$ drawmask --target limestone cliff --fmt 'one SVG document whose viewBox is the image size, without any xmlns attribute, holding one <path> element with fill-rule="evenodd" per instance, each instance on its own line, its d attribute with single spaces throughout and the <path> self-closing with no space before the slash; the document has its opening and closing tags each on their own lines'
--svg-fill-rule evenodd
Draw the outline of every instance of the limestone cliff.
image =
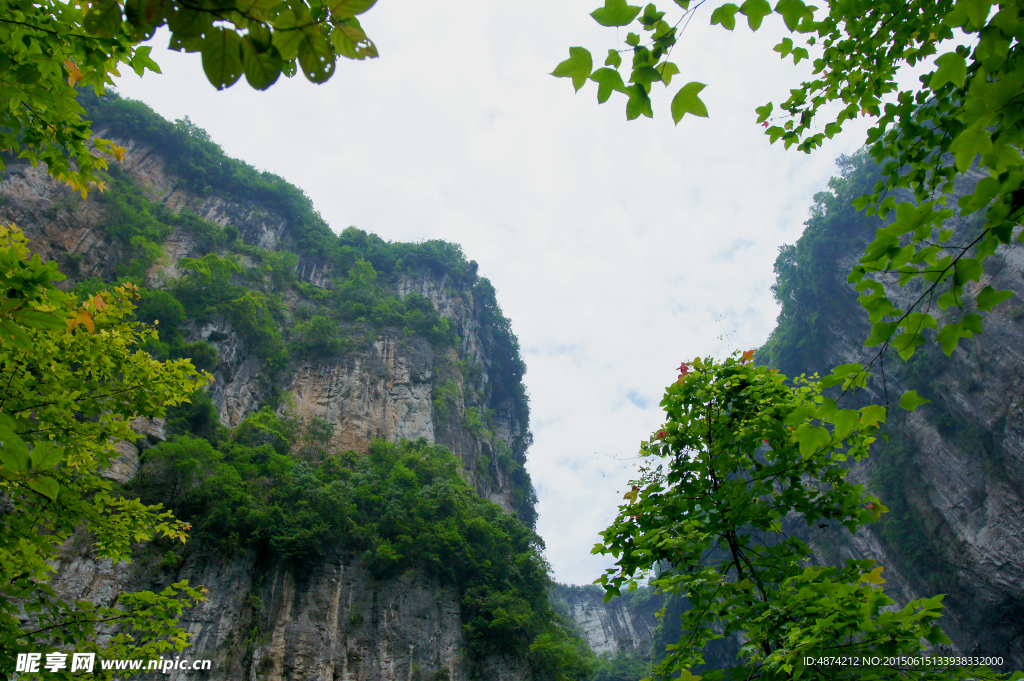
<svg viewBox="0 0 1024 681">
<path fill-rule="evenodd" d="M 320 220 L 301 193 L 278 179 L 234 162 L 251 184 L 205 184 L 202 178 L 228 163 L 219 157 L 200 163 L 169 148 L 168 131 L 176 132 L 198 154 L 214 147 L 200 130 L 164 123 L 147 112 L 136 136 L 120 110 L 121 119 L 96 118 L 95 129 L 126 147 L 126 159 L 111 168 L 111 191 L 84 200 L 37 169 L 21 163 L 9 163 L 0 183 L 0 221 L 18 224 L 42 259 L 58 261 L 69 288 L 130 273 L 150 290 L 173 288 L 186 273 L 183 260 L 213 254 L 239 266 L 229 283 L 265 301 L 278 353 L 274 356 L 238 315 L 187 313 L 176 329 L 182 347 L 212 347 L 210 398 L 220 425 L 232 428 L 264 406 L 304 423 L 315 417 L 334 427 L 329 451 L 365 453 L 373 440 L 424 440 L 446 446 L 461 462 L 461 474 L 481 495 L 532 527 L 534 497 L 523 463 L 531 438 L 517 346 L 488 284 L 451 244 L 408 245 L 404 260 L 386 262 L 375 285 L 396 301 L 426 300 L 429 308 L 415 319 L 442 319 L 455 342 L 441 344 L 416 332 L 367 319 L 332 321 L 336 344 L 334 352 L 296 351 L 296 328 L 327 303 L 357 259 Z M 531 677 L 531 667 L 522 656 L 469 651 L 458 592 L 451 585 L 411 570 L 396 577 L 374 577 L 358 554 L 327 546 L 324 559 L 300 568 L 241 549 L 231 556 L 198 544 L 176 563 L 154 550 L 140 550 L 132 564 L 115 565 L 93 558 L 88 537 L 77 536 L 65 546 L 52 584 L 62 596 L 110 604 L 123 591 L 159 588 L 184 579 L 207 587 L 210 600 L 186 614 L 183 623 L 194 638 L 187 656 L 214 660 L 213 673 L 173 672 L 170 678 L 380 681 L 465 681 L 471 677 L 515 681 Z M 106 473 L 121 484 L 131 481 L 140 469 L 140 452 L 172 436 L 164 419 L 134 421 L 139 439 L 117 444 L 121 456 Z M 351 228 L 346 235 L 385 253 L 388 243 Z M 457 262 L 459 273 L 447 271 L 444 262 Z"/>
<path fill-rule="evenodd" d="M 887 433 L 891 442 L 877 444 L 870 459 L 852 468 L 851 477 L 876 492 L 891 511 L 882 522 L 853 536 L 833 531 L 814 542 L 817 558 L 829 563 L 849 558 L 873 558 L 885 566 L 888 593 L 900 602 L 945 592 L 946 613 L 942 624 L 957 650 L 972 655 L 1003 656 L 1007 668 L 1024 668 L 1024 346 L 1024 253 L 1018 248 L 1003 248 L 987 262 L 983 280 L 969 284 L 973 294 L 986 285 L 1015 291 L 1018 295 L 986 316 L 984 333 L 961 343 L 950 359 L 932 346 L 922 346 L 908 364 L 893 356 L 885 360 L 885 384 L 879 377 L 856 399 L 882 403 L 912 389 L 933 402 L 911 413 L 891 408 Z M 784 247 L 776 265 L 776 293 L 783 308 L 778 327 L 757 357 L 790 375 L 826 370 L 839 364 L 866 360 L 872 352 L 861 344 L 870 333 L 868 322 L 845 278 L 880 224 L 853 211 L 848 203 L 875 182 L 871 165 L 843 159 L 844 175 L 831 183 L 834 192 L 820 193 L 803 237 L 793 246 Z M 899 307 L 909 305 L 919 289 L 898 287 L 893 279 L 882 280 Z M 956 217 L 946 225 L 965 238 L 978 226 L 974 221 Z M 957 189 L 957 196 L 980 178 L 973 176 Z M 975 312 L 971 302 L 963 312 L 952 308 L 948 314 Z"/>
<path fill-rule="evenodd" d="M 338 357 L 292 358 L 282 376 L 270 379 L 256 348 L 224 317 L 189 325 L 188 341 L 207 340 L 216 350 L 219 361 L 212 371 L 215 381 L 211 393 L 223 424 L 232 427 L 269 400 L 273 381 L 283 386 L 299 418 L 320 417 L 335 425 L 335 447 L 364 452 L 373 439 L 425 439 L 445 445 L 462 459 L 466 474 L 481 494 L 507 510 L 532 513 L 532 492 L 524 478 L 518 486 L 506 468 L 498 464 L 504 451 L 521 463 L 531 439 L 522 411 L 506 394 L 499 394 L 488 372 L 494 360 L 481 330 L 480 312 L 469 288 L 458 289 L 443 275 L 423 271 L 400 273 L 391 287 L 401 298 L 416 292 L 429 300 L 439 315 L 453 323 L 461 345 L 438 355 L 427 340 L 404 333 L 399 329 L 375 329 L 364 346 Z M 67 287 L 89 278 L 111 279 L 131 254 L 108 235 L 111 211 L 96 192 L 85 201 L 48 176 L 43 169 L 16 162 L 9 165 L 0 185 L 0 221 L 16 223 L 31 240 L 31 248 L 45 260 L 56 260 L 68 276 Z M 187 211 L 209 224 L 236 228 L 243 244 L 270 251 L 289 251 L 296 244 L 287 219 L 268 205 L 214 192 L 199 195 L 186 189 L 186 182 L 169 170 L 167 160 L 142 140 L 114 137 L 128 152 L 117 170 L 150 201 L 176 214 Z M 210 252 L 193 229 L 176 225 L 161 242 L 161 258 L 147 270 L 146 285 L 153 287 L 167 286 L 181 276 L 180 260 Z M 295 263 L 296 277 L 321 289 L 343 273 L 300 254 Z M 282 291 L 285 307 L 284 329 L 296 323 L 300 299 L 293 291 Z M 466 410 L 471 408 L 490 415 L 486 429 L 466 427 Z M 438 388 L 448 380 L 458 389 L 439 411 L 434 404 Z M 249 257 L 239 260 L 250 269 L 257 267 Z M 107 134 L 99 121 L 99 134 Z"/>
<path fill-rule="evenodd" d="M 662 597 L 654 594 L 650 588 L 645 588 L 605 602 L 603 589 L 594 585 L 582 586 L 558 584 L 552 594 L 552 598 L 564 616 L 572 621 L 595 653 L 599 655 L 607 653 L 615 655 L 621 652 L 636 652 L 649 660 L 657 621 L 655 614 L 662 606 Z"/>
</svg>

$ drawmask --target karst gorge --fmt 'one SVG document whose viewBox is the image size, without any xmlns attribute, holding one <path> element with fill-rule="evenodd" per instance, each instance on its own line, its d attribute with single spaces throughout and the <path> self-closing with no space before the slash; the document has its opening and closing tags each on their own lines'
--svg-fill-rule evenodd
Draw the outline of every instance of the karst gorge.
<svg viewBox="0 0 1024 681">
<path fill-rule="evenodd" d="M 116 282 L 132 281 L 141 288 L 134 318 L 159 330 L 142 348 L 157 359 L 188 358 L 213 381 L 164 417 L 133 421 L 138 438 L 117 443 L 118 459 L 104 472 L 121 494 L 164 505 L 192 526 L 188 542 L 161 539 L 135 547 L 130 563 L 97 559 L 84 532 L 63 544 L 50 585 L 63 598 L 111 605 L 122 592 L 160 589 L 186 579 L 207 589 L 206 600 L 183 613 L 180 624 L 192 637 L 186 654 L 214 661 L 210 672 L 170 671 L 170 679 L 440 681 L 555 679 L 638 681 L 678 638 L 681 599 L 644 588 L 606 602 L 600 587 L 553 584 L 535 528 L 535 495 L 525 466 L 531 442 L 529 404 L 522 379 L 526 366 L 494 288 L 460 246 L 440 241 L 397 243 L 359 229 L 326 224 L 299 188 L 224 155 L 214 141 L 186 120 L 168 123 L 140 102 L 81 94 L 95 132 L 126 148 L 125 158 L 108 169 L 105 190 L 83 199 L 39 168 L 8 158 L 0 190 L 0 222 L 17 224 L 28 237 L 31 249 L 68 277 L 59 286 L 86 299 Z M 991 313 L 984 332 L 947 359 L 937 348 L 922 347 L 909 363 L 892 365 L 856 398 L 868 403 L 912 388 L 932 402 L 892 418 L 870 458 L 851 466 L 850 476 L 877 494 L 892 512 L 856 535 L 835 527 L 812 536 L 794 517 L 784 529 L 809 540 L 821 565 L 870 557 L 886 567 L 886 592 L 899 604 L 942 592 L 950 654 L 1003 656 L 1003 670 L 1024 668 L 1024 259 L 1020 249 L 998 251 L 982 282 L 1018 295 Z M 777 326 L 755 359 L 793 377 L 864 359 L 870 327 L 846 278 L 880 223 L 849 206 L 874 183 L 878 169 L 861 155 L 842 159 L 828 190 L 818 195 L 802 238 L 779 252 L 774 293 L 782 309 Z M 730 666 L 741 643 L 734 634 L 709 650 L 708 666 Z M 950 226 L 966 235 L 978 225 L 958 218 Z"/>
</svg>

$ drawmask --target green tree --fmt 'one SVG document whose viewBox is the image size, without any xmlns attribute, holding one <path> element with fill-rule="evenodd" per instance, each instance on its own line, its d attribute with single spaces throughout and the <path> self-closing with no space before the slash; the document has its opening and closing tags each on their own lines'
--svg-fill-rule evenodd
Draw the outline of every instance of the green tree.
<svg viewBox="0 0 1024 681">
<path fill-rule="evenodd" d="M 66 602 L 58 598 L 47 582 L 62 543 L 79 527 L 93 535 L 95 556 L 116 561 L 129 561 L 133 544 L 159 536 L 184 541 L 188 527 L 158 505 L 150 506 L 123 496 L 101 474 L 116 455 L 115 442 L 137 437 L 128 421 L 139 416 L 162 416 L 168 406 L 180 404 L 209 376 L 200 376 L 188 360 L 159 363 L 138 347 L 156 331 L 124 319 L 131 313 L 137 292 L 131 284 L 91 296 L 85 303 L 56 289 L 52 283 L 63 278 L 52 264 L 28 255 L 27 240 L 17 228 L 0 226 L 0 284 L 5 292 L 0 300 L 0 494 L 4 506 L 0 516 L 0 674 L 10 675 L 17 652 L 47 652 L 73 642 L 77 650 L 102 651 L 113 657 L 158 656 L 161 651 L 185 648 L 188 634 L 174 625 L 185 607 L 202 599 L 202 592 L 181 581 L 158 594 L 147 592 L 121 595 L 113 606 Z"/>
<path fill-rule="evenodd" d="M 921 642 L 948 643 L 936 622 L 942 613 L 941 596 L 915 601 L 898 610 L 881 589 L 883 568 L 870 561 L 847 561 L 845 566 L 815 566 L 807 543 L 794 528 L 844 527 L 852 533 L 888 510 L 847 477 L 848 463 L 865 459 L 886 409 L 872 404 L 857 410 L 839 408 L 833 399 L 821 395 L 819 383 L 801 378 L 792 387 L 780 373 L 750 363 L 752 352 L 720 362 L 698 358 L 680 367 L 680 379 L 667 389 L 662 403 L 668 420 L 640 449 L 645 462 L 616 519 L 593 552 L 615 556 L 618 563 L 599 579 L 609 598 L 649 577 L 658 590 L 687 598 L 691 607 L 682 614 L 682 637 L 653 672 L 657 678 L 695 678 L 691 670 L 704 664 L 702 648 L 714 639 L 739 633 L 743 642 L 735 669 L 704 671 L 704 679 L 740 678 L 877 679 L 987 679 L 1004 678 L 984 668 L 946 664 L 926 667 L 892 660 L 926 654 Z M 836 666 L 819 660 L 835 657 L 879 657 L 879 664 Z"/>
<path fill-rule="evenodd" d="M 962 304 L 965 297 L 976 297 L 977 308 L 984 313 L 1013 294 L 980 285 L 985 259 L 1001 245 L 1024 241 L 1024 164 L 1019 150 L 1024 144 L 1024 50 L 1024 7 L 1019 0 L 921 0 L 913 2 L 882 0 L 830 0 L 820 9 L 798 0 L 745 0 L 741 5 L 717 2 L 709 21 L 733 31 L 739 13 L 756 32 L 771 15 L 780 15 L 786 30 L 805 42 L 803 47 L 787 35 L 773 48 L 783 58 L 812 59 L 814 79 L 800 83 L 778 107 L 769 102 L 756 111 L 771 140 L 809 152 L 842 130 L 843 123 L 862 115 L 876 119 L 866 138 L 870 155 L 880 164 L 882 176 L 873 189 L 854 202 L 857 207 L 884 218 L 892 212 L 896 218 L 879 232 L 849 276 L 874 326 L 867 345 L 879 348 L 876 360 L 890 347 L 906 359 L 930 336 L 950 355 L 960 340 L 982 331 L 983 317 L 973 313 L 960 318 L 937 319 L 933 312 Z M 643 8 L 618 0 L 609 0 L 590 15 L 604 27 L 636 26 L 625 38 L 626 48 L 609 50 L 604 66 L 595 70 L 589 50 L 571 47 L 570 58 L 557 66 L 555 76 L 571 78 L 577 91 L 590 79 L 598 84 L 598 102 L 606 102 L 614 91 L 626 95 L 626 117 L 654 116 L 650 95 L 657 82 L 669 87 L 680 67 L 668 60 L 682 25 L 705 5 L 705 1 L 674 0 L 682 15 L 673 18 L 652 3 Z M 983 176 L 955 206 L 961 216 L 977 214 L 980 227 L 964 240 L 942 224 L 955 213 L 949 201 L 955 181 L 976 166 Z M 709 115 L 699 95 L 705 84 L 691 81 L 677 90 L 669 107 L 676 124 L 686 115 Z M 905 310 L 896 307 L 875 275 L 884 272 L 896 276 L 900 285 L 919 284 L 920 295 Z M 922 77 L 918 90 L 900 90 L 894 77 L 901 64 L 915 65 L 936 55 L 936 69 Z M 620 73 L 623 52 L 633 55 L 627 82 Z M 865 378 L 863 367 L 850 365 L 843 370 L 856 381 Z"/>
<path fill-rule="evenodd" d="M 93 138 L 89 121 L 83 118 L 84 110 L 76 100 L 76 86 L 91 87 L 98 96 L 125 65 L 141 76 L 146 69 L 159 73 L 159 66 L 150 58 L 151 46 L 139 46 L 164 25 L 171 31 L 171 49 L 201 53 L 204 71 L 209 81 L 219 89 L 233 84 L 244 74 L 251 87 L 266 90 L 283 74 L 290 77 L 300 70 L 313 83 L 323 83 L 333 75 L 338 57 L 361 60 L 378 54 L 356 17 L 371 8 L 376 0 L 339 0 L 281 3 L 264 0 L 234 2 L 166 0 L 93 0 L 81 3 L 58 0 L 0 0 L 0 148 L 12 150 L 15 156 L 47 164 L 49 171 L 85 195 L 107 165 L 109 155 L 120 159 L 126 151 L 108 140 Z"/>
</svg>

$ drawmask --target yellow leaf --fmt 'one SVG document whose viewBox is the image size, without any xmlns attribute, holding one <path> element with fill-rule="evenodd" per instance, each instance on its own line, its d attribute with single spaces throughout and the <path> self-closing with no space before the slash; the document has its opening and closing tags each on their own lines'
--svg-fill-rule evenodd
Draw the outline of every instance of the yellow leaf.
<svg viewBox="0 0 1024 681">
<path fill-rule="evenodd" d="M 110 149 L 111 152 L 114 156 L 119 162 L 123 162 L 126 157 L 127 149 L 118 145 L 112 143 Z"/>
<path fill-rule="evenodd" d="M 85 326 L 89 333 L 93 333 L 95 329 L 92 315 L 86 309 L 80 309 L 75 314 L 67 320 L 69 331 L 74 329 L 80 324 Z"/>
<path fill-rule="evenodd" d="M 860 579 L 861 581 L 879 585 L 887 583 L 887 581 L 880 576 L 884 566 L 879 566 L 870 572 L 861 575 Z"/>
<path fill-rule="evenodd" d="M 70 86 L 74 87 L 77 82 L 81 80 L 81 70 L 70 60 L 65 60 L 64 65 L 69 75 L 68 80 Z"/>
</svg>

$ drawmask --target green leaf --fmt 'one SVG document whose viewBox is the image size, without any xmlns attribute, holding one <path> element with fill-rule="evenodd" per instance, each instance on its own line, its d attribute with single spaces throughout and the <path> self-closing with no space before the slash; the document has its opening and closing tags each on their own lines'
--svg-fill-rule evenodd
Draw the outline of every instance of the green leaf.
<svg viewBox="0 0 1024 681">
<path fill-rule="evenodd" d="M 794 431 L 794 436 L 798 443 L 801 456 L 806 460 L 822 447 L 828 444 L 831 440 L 831 435 L 825 428 L 818 426 L 814 426 L 808 423 L 804 423 Z"/>
<path fill-rule="evenodd" d="M 605 65 L 618 69 L 621 65 L 622 61 L 621 55 L 618 50 L 613 49 L 609 49 L 607 57 L 605 61 Z"/>
<path fill-rule="evenodd" d="M 661 81 L 665 84 L 666 88 L 670 84 L 672 77 L 680 73 L 678 66 L 674 63 L 670 62 L 663 62 L 660 66 L 656 67 L 661 77 Z"/>
<path fill-rule="evenodd" d="M 56 500 L 59 490 L 59 485 L 57 481 L 48 477 L 28 478 L 25 483 L 30 489 L 52 500 Z"/>
<path fill-rule="evenodd" d="M 650 92 L 652 82 L 660 81 L 661 76 L 658 70 L 650 66 L 641 66 L 633 68 L 629 82 L 638 84 L 643 86 L 646 92 Z"/>
<path fill-rule="evenodd" d="M 649 118 L 653 118 L 653 111 L 651 101 L 649 96 L 642 86 L 638 85 L 631 85 L 626 88 L 626 93 L 629 97 L 626 108 L 627 120 L 633 120 L 643 115 Z"/>
<path fill-rule="evenodd" d="M 758 114 L 757 123 L 762 123 L 766 121 L 770 116 L 773 110 L 773 105 L 770 101 L 769 103 L 763 106 L 755 108 L 755 112 Z"/>
<path fill-rule="evenodd" d="M 725 28 L 730 31 L 734 29 L 736 24 L 735 15 L 739 10 L 739 7 L 732 3 L 727 3 L 717 8 L 712 12 L 711 19 L 711 25 L 720 24 Z"/>
<path fill-rule="evenodd" d="M 589 51 L 581 47 L 569 47 L 570 58 L 560 63 L 551 74 L 556 77 L 568 77 L 572 79 L 575 91 L 579 91 L 590 76 L 593 69 L 593 61 Z"/>
<path fill-rule="evenodd" d="M 792 31 L 796 30 L 803 19 L 813 20 L 813 13 L 802 0 L 779 0 L 775 8 L 775 12 L 781 14 L 788 29 Z"/>
<path fill-rule="evenodd" d="M 929 86 L 932 90 L 936 90 L 948 81 L 959 87 L 963 87 L 967 73 L 967 69 L 966 58 L 954 52 L 950 52 L 942 55 L 935 60 L 936 65 L 939 67 L 932 76 L 929 82 Z"/>
<path fill-rule="evenodd" d="M 22 440 L 14 433 L 13 429 L 0 425 L 0 442 L 4 443 L 0 451 L 0 476 L 12 480 L 22 477 L 29 469 L 29 460 L 30 456 L 28 448 Z"/>
<path fill-rule="evenodd" d="M 281 73 L 282 61 L 278 50 L 271 45 L 267 50 L 261 52 L 256 49 L 256 43 L 247 37 L 243 42 L 243 69 L 247 81 L 254 89 L 261 90 L 267 89 L 277 81 Z"/>
<path fill-rule="evenodd" d="M 335 58 L 329 42 L 324 36 L 314 29 L 303 30 L 303 38 L 298 47 L 298 58 L 299 64 L 308 80 L 318 84 L 326 82 L 333 75 L 335 68 Z"/>
<path fill-rule="evenodd" d="M 958 344 L 960 338 L 964 336 L 964 330 L 960 323 L 948 323 L 939 332 L 936 337 L 936 341 L 940 343 L 943 351 L 947 356 L 951 356 Z"/>
<path fill-rule="evenodd" d="M 744 14 L 748 19 L 748 25 L 752 31 L 758 30 L 763 21 L 764 17 L 772 13 L 772 8 L 767 0 L 746 0 L 739 8 L 740 13 Z"/>
<path fill-rule="evenodd" d="M 919 396 L 915 390 L 905 392 L 901 397 L 900 402 L 900 407 L 909 411 L 914 411 L 918 407 L 931 401 Z"/>
<path fill-rule="evenodd" d="M 116 0 L 100 0 L 92 3 L 84 19 L 83 26 L 88 33 L 104 38 L 112 38 L 118 31 L 123 20 L 121 8 Z"/>
<path fill-rule="evenodd" d="M 48 470 L 53 468 L 64 459 L 65 448 L 56 446 L 50 441 L 43 441 L 36 444 L 31 454 L 31 465 L 32 469 L 38 472 Z"/>
<path fill-rule="evenodd" d="M 846 438 L 849 434 L 860 422 L 860 414 L 855 410 L 839 410 L 830 420 L 835 426 L 835 438 L 841 440 Z"/>
<path fill-rule="evenodd" d="M 682 87 L 676 94 L 673 99 L 671 105 L 672 118 L 677 125 L 686 113 L 701 117 L 708 117 L 708 112 L 705 105 L 698 95 L 707 85 L 697 82 L 690 82 Z"/>
<path fill-rule="evenodd" d="M 173 11 L 173 4 L 167 0 L 127 0 L 124 7 L 125 21 L 140 31 L 142 39 L 149 39 L 156 27 L 162 24 Z"/>
<path fill-rule="evenodd" d="M 1010 290 L 1005 290 L 997 291 L 990 286 L 986 286 L 977 296 L 976 300 L 979 310 L 985 311 L 989 311 L 998 304 L 1014 296 L 1014 292 Z"/>
<path fill-rule="evenodd" d="M 603 103 L 607 101 L 613 91 L 626 93 L 626 87 L 621 76 L 618 71 L 608 68 L 600 68 L 591 74 L 590 79 L 598 83 L 598 102 Z"/>
<path fill-rule="evenodd" d="M 16 348 L 26 351 L 32 348 L 31 340 L 21 327 L 12 321 L 4 320 L 0 322 L 0 342 L 11 345 Z"/>
<path fill-rule="evenodd" d="M 596 10 L 590 14 L 600 25 L 607 27 L 616 27 L 629 25 L 634 20 L 641 10 L 640 6 L 632 6 L 627 4 L 626 0 L 605 0 L 604 7 Z"/>
<path fill-rule="evenodd" d="M 202 43 L 202 65 L 208 79 L 218 90 L 228 87 L 236 82 L 241 75 L 243 70 L 241 55 L 241 39 L 234 30 L 216 27 L 211 29 L 207 36 Z"/>
<path fill-rule="evenodd" d="M 992 151 L 992 144 L 990 133 L 982 127 L 973 127 L 965 130 L 958 135 L 950 145 L 949 150 L 956 155 L 956 167 L 958 171 L 963 172 L 969 168 L 978 154 L 983 154 Z"/>
<path fill-rule="evenodd" d="M 55 312 L 46 312 L 35 310 L 19 310 L 13 314 L 14 318 L 21 324 L 33 328 L 51 330 L 63 330 L 67 328 L 66 319 L 68 315 L 61 315 Z"/>
<path fill-rule="evenodd" d="M 367 11 L 374 6 L 377 0 L 329 0 L 323 4 L 330 10 L 333 16 L 340 18 L 354 17 Z"/>
</svg>

